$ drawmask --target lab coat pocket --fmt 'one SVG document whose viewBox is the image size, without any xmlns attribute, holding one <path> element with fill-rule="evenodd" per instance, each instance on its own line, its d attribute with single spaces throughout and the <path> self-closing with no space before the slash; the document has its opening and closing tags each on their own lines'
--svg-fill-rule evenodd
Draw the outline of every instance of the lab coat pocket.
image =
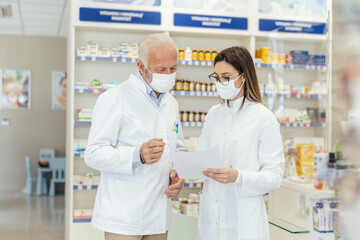
<svg viewBox="0 0 360 240">
<path fill-rule="evenodd" d="M 144 198 L 143 194 L 144 190 L 144 186 L 143 182 L 131 182 L 118 179 L 114 178 L 109 178 L 107 186 L 111 186 L 107 194 L 108 196 L 107 201 L 103 203 L 106 204 L 108 209 L 108 220 L 115 223 L 130 227 L 139 227 L 141 222 L 142 216 L 142 211 L 144 203 Z"/>
<path fill-rule="evenodd" d="M 252 147 L 250 143 L 246 141 L 237 139 L 238 140 L 234 140 L 234 144 L 235 148 L 233 152 L 232 162 L 232 166 L 241 170 L 244 169 L 248 169 L 249 163 L 251 156 L 251 151 Z"/>
</svg>

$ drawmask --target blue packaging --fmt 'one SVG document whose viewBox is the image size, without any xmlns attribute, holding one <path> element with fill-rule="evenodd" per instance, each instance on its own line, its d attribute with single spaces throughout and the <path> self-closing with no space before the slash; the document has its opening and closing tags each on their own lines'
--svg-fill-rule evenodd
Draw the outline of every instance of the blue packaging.
<svg viewBox="0 0 360 240">
<path fill-rule="evenodd" d="M 309 57 L 308 64 L 319 65 L 325 65 L 326 63 L 326 56 L 324 55 L 309 55 Z"/>
<path fill-rule="evenodd" d="M 290 50 L 290 55 L 291 55 L 293 59 L 293 63 L 296 64 L 307 64 L 309 59 L 309 53 L 308 51 L 296 50 L 292 50 L 291 52 Z"/>
</svg>

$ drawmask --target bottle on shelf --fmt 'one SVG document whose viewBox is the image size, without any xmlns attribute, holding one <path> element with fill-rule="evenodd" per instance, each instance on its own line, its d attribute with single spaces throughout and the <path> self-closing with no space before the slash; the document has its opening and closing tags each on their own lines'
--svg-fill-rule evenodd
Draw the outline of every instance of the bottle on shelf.
<svg viewBox="0 0 360 240">
<path fill-rule="evenodd" d="M 189 90 L 191 91 L 195 91 L 195 85 L 194 81 L 190 81 L 189 86 Z"/>
<path fill-rule="evenodd" d="M 187 61 L 191 61 L 192 59 L 192 52 L 191 47 L 186 47 L 185 52 L 185 60 Z"/>
<path fill-rule="evenodd" d="M 203 61 L 205 60 L 204 51 L 203 49 L 199 49 L 198 54 L 198 60 Z"/>
<path fill-rule="evenodd" d="M 179 60 L 185 60 L 185 53 L 184 48 L 180 48 L 179 51 Z"/>
<path fill-rule="evenodd" d="M 199 57 L 197 48 L 194 48 L 192 52 L 192 60 L 195 61 L 199 60 Z"/>
<path fill-rule="evenodd" d="M 201 91 L 201 84 L 198 80 L 195 84 L 195 91 Z"/>
<path fill-rule="evenodd" d="M 217 49 L 212 49 L 211 56 L 211 61 L 214 61 L 216 56 L 217 56 Z"/>
<path fill-rule="evenodd" d="M 183 90 L 186 91 L 190 91 L 190 81 L 186 80 L 184 80 L 183 85 Z"/>
<path fill-rule="evenodd" d="M 190 122 L 194 122 L 194 113 L 196 112 L 188 112 L 188 121 Z"/>
<path fill-rule="evenodd" d="M 207 84 L 206 83 L 202 83 L 201 86 L 201 91 L 206 92 L 207 90 Z"/>
<path fill-rule="evenodd" d="M 183 84 L 183 80 L 182 79 L 178 79 L 176 82 L 176 87 L 174 88 L 178 91 L 182 91 L 184 89 Z"/>
<path fill-rule="evenodd" d="M 210 49 L 206 49 L 205 52 L 205 61 L 211 61 L 212 57 L 211 59 L 211 54 Z"/>
<path fill-rule="evenodd" d="M 201 122 L 205 122 L 206 113 L 204 111 L 203 113 L 202 111 L 201 116 L 200 118 Z"/>
<path fill-rule="evenodd" d="M 195 112 L 194 117 L 194 121 L 196 122 L 200 122 L 201 118 L 201 113 L 197 112 Z"/>
</svg>

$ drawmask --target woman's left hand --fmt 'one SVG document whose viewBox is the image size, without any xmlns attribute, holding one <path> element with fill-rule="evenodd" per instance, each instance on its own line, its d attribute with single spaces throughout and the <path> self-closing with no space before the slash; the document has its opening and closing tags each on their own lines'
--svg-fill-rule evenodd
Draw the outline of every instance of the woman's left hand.
<svg viewBox="0 0 360 240">
<path fill-rule="evenodd" d="M 236 169 L 230 168 L 224 168 L 220 169 L 208 169 L 202 173 L 204 174 L 204 175 L 210 178 L 223 184 L 232 183 L 234 183 L 236 180 L 238 175 L 238 171 Z"/>
</svg>

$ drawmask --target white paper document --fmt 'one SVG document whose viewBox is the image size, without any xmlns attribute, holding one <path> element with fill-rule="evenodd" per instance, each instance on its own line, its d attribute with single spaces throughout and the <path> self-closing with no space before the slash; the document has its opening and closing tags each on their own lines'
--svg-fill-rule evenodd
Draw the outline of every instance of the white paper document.
<svg viewBox="0 0 360 240">
<path fill-rule="evenodd" d="M 204 171 L 208 168 L 214 168 L 218 169 L 222 168 L 222 164 L 220 151 L 218 145 L 217 145 L 210 148 L 198 151 L 192 152 L 172 152 L 170 156 L 174 164 L 176 170 L 180 178 L 189 179 L 201 179 L 208 178 L 203 175 L 203 171 Z"/>
</svg>

